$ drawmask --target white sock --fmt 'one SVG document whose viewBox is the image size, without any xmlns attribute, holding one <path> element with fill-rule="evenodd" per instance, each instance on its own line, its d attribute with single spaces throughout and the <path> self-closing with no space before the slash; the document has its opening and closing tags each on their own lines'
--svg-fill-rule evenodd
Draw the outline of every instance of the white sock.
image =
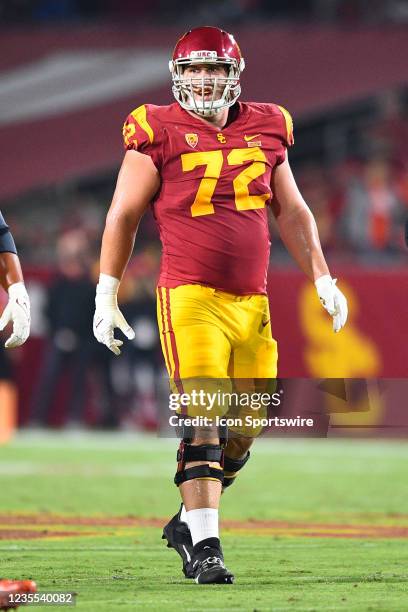
<svg viewBox="0 0 408 612">
<path fill-rule="evenodd" d="M 186 512 L 187 519 L 187 523 L 189 527 L 193 542 L 193 546 L 205 539 L 212 537 L 219 538 L 218 513 L 218 509 L 208 508 L 201 508 L 192 510 Z"/>
<path fill-rule="evenodd" d="M 180 521 L 184 522 L 188 524 L 187 515 L 187 513 L 184 505 L 183 503 L 180 515 Z"/>
</svg>

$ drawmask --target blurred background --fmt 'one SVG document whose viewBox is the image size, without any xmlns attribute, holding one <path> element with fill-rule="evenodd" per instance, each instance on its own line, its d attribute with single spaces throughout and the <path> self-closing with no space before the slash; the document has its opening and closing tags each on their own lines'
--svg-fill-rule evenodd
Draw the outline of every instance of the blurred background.
<svg viewBox="0 0 408 612">
<path fill-rule="evenodd" d="M 217 25 L 235 33 L 247 65 L 242 77 L 242 100 L 274 102 L 286 107 L 294 118 L 295 142 L 289 158 L 301 191 L 316 217 L 323 246 L 333 272 L 350 301 L 350 321 L 337 337 L 315 296 L 314 288 L 295 267 L 282 245 L 273 225 L 269 286 L 273 332 L 280 345 L 280 377 L 407 378 L 406 307 L 408 295 L 407 254 L 402 231 L 408 209 L 408 0 L 208 0 L 202 4 L 177 1 L 85 0 L 0 0 L 0 207 L 15 237 L 32 301 L 32 336 L 25 346 L 7 354 L 0 344 L 0 406 L 18 406 L 19 426 L 83 427 L 156 429 L 158 396 L 166 385 L 155 317 L 155 288 L 160 258 L 160 246 L 152 215 L 147 213 L 139 230 L 135 252 L 119 294 L 123 312 L 136 331 L 136 340 L 127 343 L 120 360 L 95 341 L 91 332 L 101 233 L 123 154 L 121 135 L 122 123 L 129 112 L 142 103 L 167 104 L 173 101 L 167 64 L 176 40 L 189 28 L 200 25 Z"/>
</svg>

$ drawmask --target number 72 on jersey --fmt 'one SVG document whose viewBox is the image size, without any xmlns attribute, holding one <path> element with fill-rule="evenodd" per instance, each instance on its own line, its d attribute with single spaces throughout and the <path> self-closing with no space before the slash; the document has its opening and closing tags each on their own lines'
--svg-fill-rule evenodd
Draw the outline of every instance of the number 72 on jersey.
<svg viewBox="0 0 408 612">
<path fill-rule="evenodd" d="M 246 166 L 232 181 L 236 207 L 238 211 L 264 208 L 266 202 L 271 196 L 270 192 L 258 195 L 249 195 L 249 184 L 255 179 L 265 173 L 267 160 L 262 150 L 258 147 L 232 149 L 227 157 L 227 164 L 231 166 L 244 164 L 245 162 L 252 161 L 250 165 Z M 222 150 L 215 150 L 206 152 L 194 152 L 181 155 L 182 168 L 183 172 L 190 172 L 198 166 L 205 166 L 204 176 L 201 180 L 193 203 L 191 207 L 191 213 L 193 217 L 207 215 L 215 213 L 212 199 L 224 162 Z"/>
</svg>

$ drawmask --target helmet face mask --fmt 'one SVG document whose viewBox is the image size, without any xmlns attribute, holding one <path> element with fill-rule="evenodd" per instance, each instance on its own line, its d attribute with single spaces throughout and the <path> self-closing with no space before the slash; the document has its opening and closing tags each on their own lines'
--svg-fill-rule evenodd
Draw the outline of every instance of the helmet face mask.
<svg viewBox="0 0 408 612">
<path fill-rule="evenodd" d="M 220 75 L 214 76 L 209 74 L 202 76 L 186 75 L 187 69 L 198 65 L 189 60 L 186 62 L 180 62 L 176 64 L 173 76 L 173 86 L 172 90 L 176 99 L 183 108 L 194 112 L 203 116 L 212 116 L 216 114 L 221 110 L 230 106 L 236 101 L 241 91 L 236 66 L 222 62 L 218 62 L 219 66 L 224 68 L 225 75 Z M 214 61 L 211 66 L 217 65 Z"/>
<path fill-rule="evenodd" d="M 173 83 L 172 90 L 176 100 L 184 109 L 205 117 L 214 116 L 222 110 L 231 106 L 235 103 L 241 92 L 239 80 L 241 72 L 244 68 L 245 64 L 237 44 L 231 35 L 217 28 L 205 27 L 192 30 L 183 36 L 177 44 L 173 54 L 173 58 L 169 63 L 169 68 L 172 75 Z M 207 65 L 212 67 L 223 66 L 224 75 L 220 74 L 221 70 L 213 70 L 217 73 L 215 77 L 208 72 L 206 76 L 201 75 L 196 77 L 192 74 L 186 74 L 188 68 L 198 67 L 202 68 Z"/>
</svg>

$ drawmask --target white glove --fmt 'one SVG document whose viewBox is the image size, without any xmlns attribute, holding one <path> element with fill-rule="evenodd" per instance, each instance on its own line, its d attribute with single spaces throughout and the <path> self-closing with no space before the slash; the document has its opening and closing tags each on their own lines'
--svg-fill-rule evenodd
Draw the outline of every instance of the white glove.
<svg viewBox="0 0 408 612">
<path fill-rule="evenodd" d="M 337 279 L 332 279 L 330 275 L 324 275 L 317 279 L 315 282 L 316 289 L 320 300 L 323 306 L 333 318 L 333 330 L 337 333 L 346 323 L 348 312 L 347 301 L 344 295 L 336 286 Z"/>
<path fill-rule="evenodd" d="M 106 346 L 116 355 L 121 355 L 120 347 L 124 343 L 120 340 L 114 338 L 114 329 L 119 328 L 130 341 L 136 336 L 132 328 L 131 328 L 118 308 L 117 299 L 117 293 L 120 280 L 105 274 L 100 274 L 99 281 L 96 290 L 95 307 L 96 305 L 93 323 L 93 331 L 95 336 L 98 341 Z"/>
<path fill-rule="evenodd" d="M 0 332 L 11 322 L 13 323 L 13 332 L 5 343 L 5 348 L 12 348 L 20 346 L 27 340 L 30 332 L 30 302 L 29 297 L 23 282 L 17 282 L 8 287 L 9 300 L 4 310 L 0 319 Z"/>
</svg>

